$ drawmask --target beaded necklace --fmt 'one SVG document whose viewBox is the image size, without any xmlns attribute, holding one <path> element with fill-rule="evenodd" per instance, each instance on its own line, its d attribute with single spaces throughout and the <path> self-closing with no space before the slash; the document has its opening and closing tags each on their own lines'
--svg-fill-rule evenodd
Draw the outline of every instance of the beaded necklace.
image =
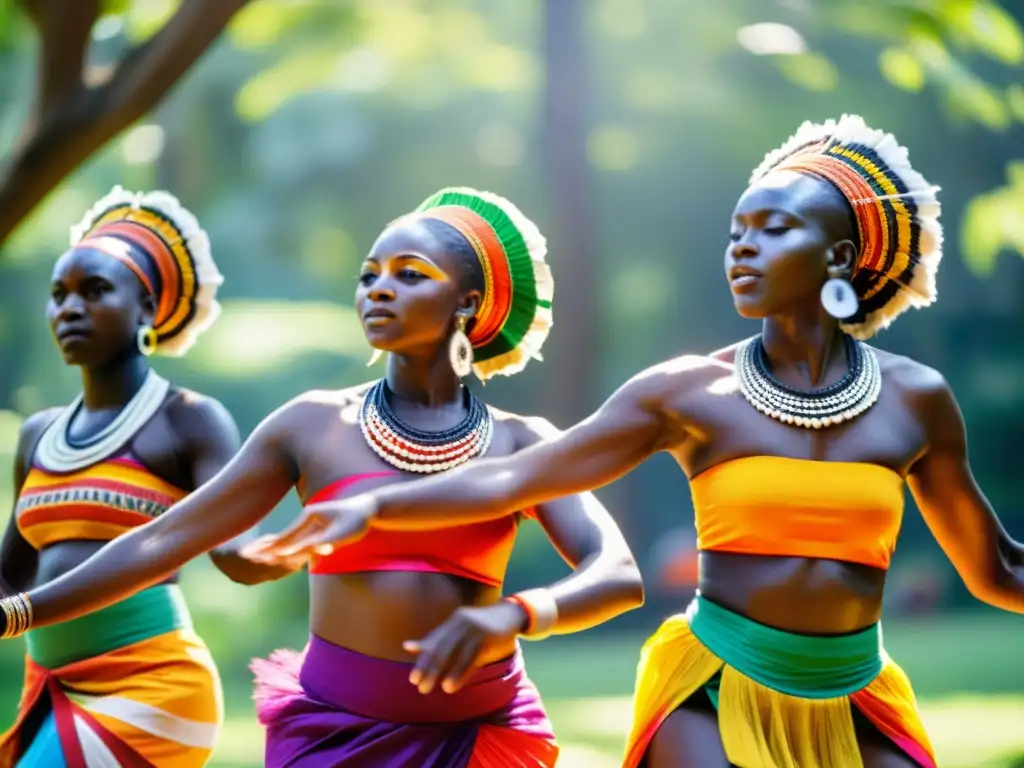
<svg viewBox="0 0 1024 768">
<path fill-rule="evenodd" d="M 742 394 L 753 407 L 778 421 L 806 428 L 820 429 L 848 421 L 860 415 L 876 402 L 881 390 L 881 372 L 876 355 L 868 346 L 844 334 L 843 338 L 849 369 L 839 381 L 819 390 L 804 390 L 788 386 L 777 379 L 771 371 L 761 334 L 751 339 L 736 350 L 735 370 Z"/>
<path fill-rule="evenodd" d="M 109 425 L 83 444 L 74 444 L 67 439 L 71 423 L 82 407 L 83 395 L 79 395 L 61 414 L 43 434 L 38 443 L 35 454 L 38 461 L 50 471 L 69 472 L 89 467 L 111 456 L 128 442 L 144 424 L 154 416 L 163 404 L 171 385 L 167 380 L 150 370 L 140 388 Z"/>
<path fill-rule="evenodd" d="M 385 380 L 381 379 L 368 390 L 364 396 L 360 417 L 360 427 L 365 440 L 379 457 L 400 470 L 427 474 L 445 471 L 486 453 L 493 436 L 493 417 L 484 403 L 469 390 L 465 389 L 468 408 L 468 415 L 457 427 L 439 432 L 422 432 L 403 423 L 392 410 L 386 396 L 387 388 Z"/>
</svg>

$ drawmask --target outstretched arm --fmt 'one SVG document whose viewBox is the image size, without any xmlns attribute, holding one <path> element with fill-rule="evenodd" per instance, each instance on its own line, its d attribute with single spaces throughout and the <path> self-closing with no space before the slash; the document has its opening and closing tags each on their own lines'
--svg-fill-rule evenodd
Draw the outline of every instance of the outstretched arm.
<svg viewBox="0 0 1024 768">
<path fill-rule="evenodd" d="M 642 578 L 633 554 L 613 517 L 593 493 L 588 491 L 543 503 L 534 508 L 536 518 L 563 559 L 574 571 L 548 588 L 557 607 L 558 619 L 552 630 L 554 634 L 569 634 L 596 626 L 642 604 L 644 597 Z M 527 424 L 535 440 L 556 439 L 562 432 L 544 419 L 533 419 Z"/>
<path fill-rule="evenodd" d="M 564 560 L 573 568 L 573 572 L 553 585 L 534 592 L 555 608 L 541 634 L 568 634 L 588 629 L 643 604 L 644 594 L 640 571 L 622 534 L 611 515 L 591 492 L 586 492 L 542 504 L 535 509 L 535 516 Z M 525 607 L 530 601 L 530 592 L 522 593 L 521 602 L 511 599 L 484 606 L 465 606 L 455 611 L 452 616 L 422 640 L 407 643 L 405 648 L 418 656 L 409 678 L 425 694 L 441 680 L 444 691 L 454 691 L 461 687 L 472 670 L 496 648 L 505 647 L 518 635 L 529 631 L 532 618 Z M 530 419 L 522 424 L 527 444 L 558 437 L 559 431 L 544 419 Z"/>
<path fill-rule="evenodd" d="M 992 606 L 1024 614 L 1024 546 L 1012 539 L 1003 527 L 974 479 L 968 460 L 966 431 L 962 415 L 954 396 L 946 382 L 933 372 L 920 403 L 929 437 L 927 450 L 911 469 L 908 484 L 928 526 L 972 594 Z"/>
<path fill-rule="evenodd" d="M 471 462 L 457 469 L 422 480 L 388 486 L 371 493 L 374 510 L 371 526 L 390 529 L 419 529 L 465 524 L 493 519 L 566 496 L 600 488 L 626 474 L 655 453 L 669 446 L 675 437 L 667 406 L 675 376 L 660 366 L 636 376 L 620 388 L 590 417 L 569 429 L 510 456 Z"/>
<path fill-rule="evenodd" d="M 241 441 L 236 423 L 225 407 L 216 400 L 191 393 L 183 393 L 171 406 L 170 420 L 181 436 L 191 469 L 193 488 L 199 488 L 212 479 L 227 465 L 239 450 Z M 209 556 L 214 565 L 231 580 L 239 584 L 252 585 L 280 579 L 292 574 L 301 567 L 301 563 L 282 563 L 274 565 L 253 561 L 241 555 L 241 548 L 257 539 L 258 530 L 257 526 L 247 530 L 237 537 L 211 550 Z"/>
<path fill-rule="evenodd" d="M 208 483 L 174 506 L 159 518 L 112 541 L 82 564 L 59 578 L 28 593 L 34 615 L 33 626 L 43 626 L 68 620 L 104 607 L 166 579 L 190 560 L 239 535 L 263 518 L 290 490 L 298 476 L 291 452 L 291 435 L 295 433 L 295 406 L 289 405 L 277 411 L 260 424 L 231 462 Z"/>
<path fill-rule="evenodd" d="M 508 456 L 472 461 L 454 470 L 423 479 L 392 485 L 346 499 L 308 505 L 288 529 L 244 550 L 247 556 L 272 562 L 307 554 L 323 555 L 365 534 L 369 527 L 400 530 L 421 530 L 463 525 L 491 520 L 562 497 L 602 487 L 621 477 L 658 451 L 670 449 L 686 438 L 674 407 L 680 388 L 687 385 L 686 369 L 703 366 L 705 358 L 683 357 L 637 375 L 614 393 L 592 416 L 563 433 Z"/>
</svg>

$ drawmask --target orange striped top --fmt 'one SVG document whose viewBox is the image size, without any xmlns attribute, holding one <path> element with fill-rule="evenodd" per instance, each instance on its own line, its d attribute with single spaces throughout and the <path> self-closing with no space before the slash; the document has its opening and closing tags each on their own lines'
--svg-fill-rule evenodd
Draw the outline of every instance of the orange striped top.
<svg viewBox="0 0 1024 768">
<path fill-rule="evenodd" d="M 109 541 L 161 515 L 173 504 L 186 496 L 186 492 L 160 479 L 127 452 L 80 470 L 63 473 L 50 472 L 36 464 L 30 470 L 23 485 L 15 510 L 17 525 L 23 537 L 37 550 L 58 542 L 73 540 Z"/>
</svg>

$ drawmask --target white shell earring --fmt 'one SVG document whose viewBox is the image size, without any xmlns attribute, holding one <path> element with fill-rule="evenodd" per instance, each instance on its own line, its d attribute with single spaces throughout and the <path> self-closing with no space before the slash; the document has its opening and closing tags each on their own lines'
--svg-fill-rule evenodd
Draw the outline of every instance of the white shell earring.
<svg viewBox="0 0 1024 768">
<path fill-rule="evenodd" d="M 367 363 L 366 362 L 366 367 L 371 367 L 378 362 L 383 354 L 382 350 L 378 349 L 374 349 Z"/>
<path fill-rule="evenodd" d="M 855 290 L 850 282 L 842 278 L 831 278 L 822 285 L 820 298 L 823 308 L 834 318 L 842 320 L 852 317 L 857 313 L 859 306 L 859 301 Z"/>
<path fill-rule="evenodd" d="M 474 356 L 472 347 L 465 331 L 468 319 L 463 316 L 458 316 L 456 320 L 457 327 L 450 340 L 449 347 L 449 358 L 452 369 L 459 378 L 463 378 L 471 373 Z"/>
</svg>

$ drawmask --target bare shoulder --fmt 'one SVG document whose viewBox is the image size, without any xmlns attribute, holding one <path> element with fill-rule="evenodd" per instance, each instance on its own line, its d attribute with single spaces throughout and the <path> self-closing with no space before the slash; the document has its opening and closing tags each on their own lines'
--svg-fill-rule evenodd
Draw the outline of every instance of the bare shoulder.
<svg viewBox="0 0 1024 768">
<path fill-rule="evenodd" d="M 733 368 L 730 363 L 718 357 L 716 353 L 711 355 L 684 355 L 662 362 L 640 372 L 627 381 L 619 391 L 642 401 L 662 403 L 676 402 L 692 393 L 703 390 L 712 383 L 726 375 L 732 375 Z"/>
<path fill-rule="evenodd" d="M 316 417 L 325 417 L 329 415 L 348 412 L 361 406 L 365 394 L 372 384 L 365 383 L 350 387 L 334 390 L 319 389 L 307 391 L 285 404 L 281 409 L 287 409 L 290 413 L 304 418 L 309 416 Z"/>
<path fill-rule="evenodd" d="M 892 386 L 911 406 L 939 399 L 952 397 L 952 391 L 945 377 L 936 369 L 905 356 L 871 347 L 878 359 L 884 385 Z"/>
<path fill-rule="evenodd" d="M 887 387 L 896 394 L 926 431 L 931 442 L 945 442 L 951 439 L 960 441 L 963 430 L 963 417 L 953 391 L 945 377 L 936 369 L 905 356 L 875 349 L 882 375 L 883 387 Z"/>
<path fill-rule="evenodd" d="M 516 450 L 520 450 L 543 440 L 556 437 L 563 432 L 545 417 L 522 415 L 509 412 L 493 407 L 488 406 L 496 423 L 500 425 L 512 435 Z"/>
<path fill-rule="evenodd" d="M 217 399 L 192 390 L 182 388 L 166 403 L 165 412 L 173 429 L 183 437 L 198 438 L 213 434 L 221 434 L 225 432 L 237 433 L 235 422 L 227 408 Z"/>
<path fill-rule="evenodd" d="M 59 416 L 65 408 L 62 407 L 52 407 L 33 413 L 23 421 L 20 427 L 16 452 L 16 460 L 27 462 L 31 459 L 30 455 L 44 432 Z"/>
<path fill-rule="evenodd" d="M 264 420 L 264 424 L 287 432 L 296 429 L 308 433 L 322 427 L 339 423 L 339 419 L 344 423 L 355 424 L 358 420 L 358 412 L 366 392 L 372 384 L 366 383 L 355 386 L 334 390 L 322 389 L 310 390 L 298 395 L 281 406 Z"/>
</svg>

